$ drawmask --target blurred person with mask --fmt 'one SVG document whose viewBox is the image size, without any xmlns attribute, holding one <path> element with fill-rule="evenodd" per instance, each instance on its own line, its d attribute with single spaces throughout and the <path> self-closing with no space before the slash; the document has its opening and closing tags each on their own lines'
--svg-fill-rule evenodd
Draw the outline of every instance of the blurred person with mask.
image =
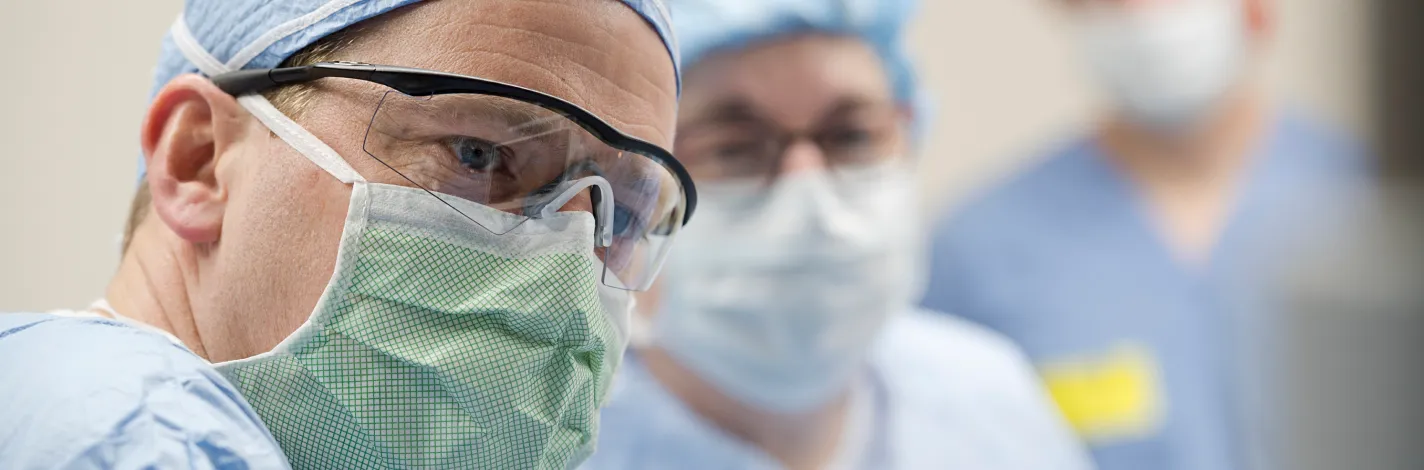
<svg viewBox="0 0 1424 470">
<path fill-rule="evenodd" d="M 692 213 L 695 197 L 689 175 L 670 154 L 680 82 L 664 4 L 657 0 L 292 1 L 189 0 L 166 38 L 141 139 L 144 167 L 121 266 L 102 299 L 86 310 L 0 316 L 0 468 L 571 468 L 594 450 L 602 405 L 626 345 L 632 291 L 649 287 L 671 240 Z"/>
<path fill-rule="evenodd" d="M 668 262 L 666 275 L 635 315 L 633 345 L 604 416 L 600 447 L 585 469 L 736 468 L 740 469 L 943 468 L 1006 469 L 1087 469 L 1087 458 L 1057 413 L 1021 354 L 1002 337 L 964 322 L 913 308 L 923 284 L 923 241 L 909 148 L 918 95 L 902 44 L 902 29 L 913 13 L 911 1 L 761 0 L 686 0 L 671 2 L 674 24 L 688 68 L 675 149 L 699 184 L 698 221 L 688 226 Z"/>
<path fill-rule="evenodd" d="M 1106 469 L 1236 469 L 1270 462 L 1261 451 L 1272 433 L 1263 397 L 1269 389 L 1274 308 L 1261 287 L 1271 263 L 1327 217 L 1335 190 L 1364 179 L 1369 162 L 1351 140 L 1270 104 L 1258 71 L 1276 17 L 1270 0 L 1058 0 L 1072 24 L 1088 66 L 1110 105 L 1094 131 L 1049 153 L 1043 160 L 969 202 L 935 228 L 926 306 L 973 320 L 1008 335 L 1028 352 L 1065 416 L 1090 446 L 1099 467 Z"/>
</svg>

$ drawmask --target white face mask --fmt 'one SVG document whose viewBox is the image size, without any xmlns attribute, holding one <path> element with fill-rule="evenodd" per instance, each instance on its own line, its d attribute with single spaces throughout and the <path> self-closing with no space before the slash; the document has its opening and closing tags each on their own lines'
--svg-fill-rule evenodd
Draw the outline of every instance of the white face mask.
<svg viewBox="0 0 1424 470">
<path fill-rule="evenodd" d="M 1191 124 L 1218 103 L 1238 81 L 1242 73 L 1246 44 L 1243 6 L 1240 0 L 1178 0 L 1139 7 L 1128 7 L 1090 3 L 1077 19 L 1081 46 L 1092 71 L 1118 107 L 1130 117 L 1142 124 L 1155 127 L 1175 128 Z"/>
<path fill-rule="evenodd" d="M 594 253 L 595 223 L 591 213 L 557 212 L 529 220 L 447 195 L 444 203 L 420 189 L 367 182 L 328 147 L 275 110 L 263 97 L 242 96 L 239 102 L 297 150 L 353 188 L 334 274 L 309 320 L 268 353 L 216 365 L 253 406 L 296 468 L 573 468 L 594 450 L 598 414 L 625 349 L 631 295 L 600 283 L 603 265 Z"/>
<path fill-rule="evenodd" d="M 782 178 L 772 186 L 698 183 L 702 198 L 697 220 L 685 228 L 665 267 L 660 305 L 648 339 L 723 392 L 748 405 L 781 413 L 802 411 L 824 403 L 843 392 L 863 365 L 864 357 L 888 317 L 908 308 L 920 290 L 920 233 L 912 179 L 898 159 L 895 164 L 856 170 L 840 170 L 834 175 L 822 171 L 804 172 Z"/>
</svg>

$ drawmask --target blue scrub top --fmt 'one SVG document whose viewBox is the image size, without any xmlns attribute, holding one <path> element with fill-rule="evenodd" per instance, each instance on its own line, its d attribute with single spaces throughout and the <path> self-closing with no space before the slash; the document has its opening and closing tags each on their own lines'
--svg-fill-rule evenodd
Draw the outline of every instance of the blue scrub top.
<svg viewBox="0 0 1424 470">
<path fill-rule="evenodd" d="M 1186 267 L 1174 258 L 1147 218 L 1134 189 L 1089 139 L 1075 141 L 963 207 L 935 227 L 931 280 L 924 306 L 979 322 L 1012 338 L 1027 352 L 1070 422 L 1090 444 L 1096 462 L 1103 470 L 1172 469 L 1238 469 L 1270 461 L 1263 448 L 1269 438 L 1269 356 L 1272 322 L 1265 288 L 1270 267 L 1290 253 L 1285 248 L 1325 220 L 1333 196 L 1363 180 L 1369 162 L 1353 143 L 1289 114 L 1276 120 L 1262 143 L 1217 245 L 1204 265 Z"/>
<path fill-rule="evenodd" d="M 868 376 L 852 410 L 834 469 L 866 469 L 1085 470 L 1090 468 L 1086 454 L 1054 410 L 1023 355 L 1003 337 L 959 319 L 916 310 L 891 319 L 870 354 Z M 771 456 L 724 431 L 691 410 L 652 376 L 634 353 L 629 355 L 618 375 L 610 404 L 602 410 L 597 452 L 580 468 L 587 470 L 739 469 L 744 470 L 777 470 L 783 468 Z"/>
<path fill-rule="evenodd" d="M 42 314 L 0 314 L 0 469 L 56 468 L 73 469 L 288 469 L 288 463 L 274 439 L 232 385 L 201 358 L 163 335 L 118 321 L 100 318 L 76 318 Z"/>
</svg>

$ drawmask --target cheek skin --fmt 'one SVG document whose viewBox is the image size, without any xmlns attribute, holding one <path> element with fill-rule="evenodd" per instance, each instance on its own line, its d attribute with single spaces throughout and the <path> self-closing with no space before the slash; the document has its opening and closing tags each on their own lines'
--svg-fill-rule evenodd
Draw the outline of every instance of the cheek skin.
<svg viewBox="0 0 1424 470">
<path fill-rule="evenodd" d="M 212 362 L 240 359 L 268 351 L 306 321 L 332 275 L 351 190 L 275 138 L 254 132 L 256 141 L 239 157 L 239 177 L 230 184 L 229 199 L 219 248 L 207 269 L 211 278 L 204 285 L 213 287 L 202 299 L 213 303 L 209 306 L 195 305 L 198 327 Z"/>
</svg>

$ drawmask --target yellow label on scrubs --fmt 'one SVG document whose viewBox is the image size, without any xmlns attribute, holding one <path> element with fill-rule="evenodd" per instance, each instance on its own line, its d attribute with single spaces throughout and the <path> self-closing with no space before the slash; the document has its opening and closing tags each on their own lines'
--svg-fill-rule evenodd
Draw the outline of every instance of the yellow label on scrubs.
<svg viewBox="0 0 1424 470">
<path fill-rule="evenodd" d="M 1151 436 L 1160 429 L 1165 407 L 1158 363 L 1146 348 L 1130 344 L 1122 344 L 1100 355 L 1077 356 L 1041 364 L 1040 369 L 1049 392 L 1069 422 L 1084 439 L 1093 443 L 1104 443 Z"/>
</svg>

